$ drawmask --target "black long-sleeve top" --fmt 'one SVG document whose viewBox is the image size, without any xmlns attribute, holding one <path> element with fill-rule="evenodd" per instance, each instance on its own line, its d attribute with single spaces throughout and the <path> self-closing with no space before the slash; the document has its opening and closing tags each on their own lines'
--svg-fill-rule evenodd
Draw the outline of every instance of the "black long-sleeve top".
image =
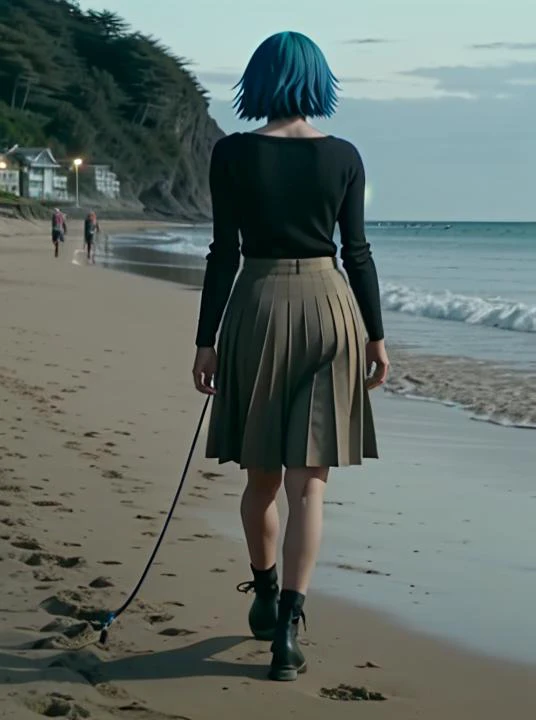
<svg viewBox="0 0 536 720">
<path fill-rule="evenodd" d="M 333 239 L 336 222 L 340 229 L 342 262 L 363 317 L 369 340 L 383 340 L 383 330 L 378 277 L 364 229 L 364 205 L 365 173 L 360 154 L 350 142 L 331 136 L 306 139 L 277 137 L 253 133 L 236 133 L 219 140 L 213 150 L 210 172 L 210 184 L 213 212 L 213 240 L 210 244 L 203 289 L 196 342 L 198 347 L 212 347 L 239 267 L 240 251 L 244 257 L 295 259 L 336 256 L 337 247 Z"/>
</svg>

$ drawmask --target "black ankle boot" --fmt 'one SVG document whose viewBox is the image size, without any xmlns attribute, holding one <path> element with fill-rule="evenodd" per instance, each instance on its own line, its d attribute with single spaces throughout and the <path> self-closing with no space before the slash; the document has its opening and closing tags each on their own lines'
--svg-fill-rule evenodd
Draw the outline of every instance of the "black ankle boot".
<svg viewBox="0 0 536 720">
<path fill-rule="evenodd" d="M 236 588 L 241 592 L 247 593 L 253 590 L 255 594 L 255 598 L 249 612 L 248 620 L 251 631 L 256 639 L 269 641 L 273 640 L 277 620 L 279 593 L 277 571 L 275 566 L 269 570 L 259 571 L 251 567 L 255 580 L 243 583 Z"/>
<path fill-rule="evenodd" d="M 307 668 L 306 661 L 297 640 L 300 619 L 306 620 L 302 609 L 306 596 L 294 591 L 282 590 L 278 610 L 278 618 L 272 648 L 273 656 L 269 674 L 269 679 L 277 681 L 292 681 L 297 679 L 298 674 L 304 673 Z"/>
</svg>

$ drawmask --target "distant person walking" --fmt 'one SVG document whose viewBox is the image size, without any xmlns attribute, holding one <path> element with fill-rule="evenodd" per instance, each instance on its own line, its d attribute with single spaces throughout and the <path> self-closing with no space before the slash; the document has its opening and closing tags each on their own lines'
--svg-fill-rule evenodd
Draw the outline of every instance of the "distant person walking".
<svg viewBox="0 0 536 720">
<path fill-rule="evenodd" d="M 95 247 L 96 235 L 100 232 L 100 228 L 95 211 L 90 211 L 86 217 L 84 224 L 84 243 L 87 254 L 88 261 L 95 263 Z"/>
<path fill-rule="evenodd" d="M 64 242 L 65 235 L 67 234 L 67 229 L 65 216 L 59 208 L 55 208 L 52 217 L 52 240 L 54 247 L 54 256 L 56 259 L 59 255 L 59 244 Z"/>
</svg>

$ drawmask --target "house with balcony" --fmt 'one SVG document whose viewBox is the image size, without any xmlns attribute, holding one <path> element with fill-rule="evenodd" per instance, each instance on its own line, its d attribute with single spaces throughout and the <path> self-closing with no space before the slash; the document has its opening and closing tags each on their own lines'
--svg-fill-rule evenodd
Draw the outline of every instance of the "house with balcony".
<svg viewBox="0 0 536 720">
<path fill-rule="evenodd" d="M 0 193 L 7 193 L 18 197 L 20 193 L 20 184 L 19 169 L 16 163 L 14 163 L 12 159 L 5 154 L 0 153 Z"/>
<path fill-rule="evenodd" d="M 61 166 L 56 160 L 49 148 L 28 148 L 15 146 L 7 155 L 12 161 L 18 165 L 20 176 L 20 193 L 23 197 L 27 197 L 36 200 L 64 201 L 69 199 L 67 184 L 67 178 L 61 170 Z"/>
</svg>

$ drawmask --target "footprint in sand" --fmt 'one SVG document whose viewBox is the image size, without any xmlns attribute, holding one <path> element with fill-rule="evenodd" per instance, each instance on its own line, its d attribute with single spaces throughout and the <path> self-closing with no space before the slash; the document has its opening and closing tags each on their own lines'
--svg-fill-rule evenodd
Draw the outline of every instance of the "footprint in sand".
<svg viewBox="0 0 536 720">
<path fill-rule="evenodd" d="M 210 472 L 202 471 L 200 469 L 199 474 L 205 479 L 210 481 L 214 481 L 216 478 L 223 477 L 223 475 L 219 473 Z"/>
<path fill-rule="evenodd" d="M 109 611 L 100 609 L 96 609 L 86 603 L 88 591 L 83 596 L 80 592 L 70 591 L 62 591 L 40 603 L 40 608 L 50 615 L 70 618 L 83 621 L 87 621 L 104 622 L 108 619 Z"/>
<path fill-rule="evenodd" d="M 21 557 L 21 561 L 26 565 L 30 567 L 53 566 L 59 567 L 65 569 L 72 569 L 79 568 L 85 565 L 85 560 L 80 557 L 66 557 L 59 555 L 51 554 L 43 552 L 34 552 L 32 553 Z"/>
<path fill-rule="evenodd" d="M 81 457 L 93 460 L 98 460 L 100 456 L 98 454 L 87 452 L 82 452 L 84 453 L 80 453 L 80 457 Z M 93 469 L 97 466 L 92 465 L 91 468 Z"/>
<path fill-rule="evenodd" d="M 152 625 L 162 624 L 169 622 L 174 619 L 172 614 L 166 613 L 152 613 L 145 616 L 145 620 Z"/>
<path fill-rule="evenodd" d="M 27 708 L 37 714 L 46 717 L 62 717 L 76 720 L 86 718 L 90 718 L 91 714 L 86 708 L 78 704 L 71 696 L 58 693 L 52 693 L 39 697 L 33 697 L 29 698 L 24 702 Z"/>
<path fill-rule="evenodd" d="M 157 633 L 161 636 L 168 637 L 185 637 L 190 636 L 196 634 L 195 631 L 190 631 L 186 629 L 172 628 L 167 628 Z"/>
<path fill-rule="evenodd" d="M 89 583 L 89 587 L 95 589 L 102 589 L 107 588 L 114 587 L 114 583 L 109 578 L 103 577 L 99 577 Z"/>
<path fill-rule="evenodd" d="M 104 471 L 102 472 L 102 476 L 103 478 L 112 479 L 121 479 L 124 477 L 123 474 L 117 471 L 113 470 L 107 470 L 109 471 Z"/>
<path fill-rule="evenodd" d="M 104 683 L 99 683 L 94 686 L 95 690 L 101 695 L 106 698 L 120 700 L 128 700 L 130 696 L 129 696 L 127 692 L 121 688 L 115 686 L 110 683 L 102 682 Z"/>
<path fill-rule="evenodd" d="M 386 701 L 387 699 L 382 693 L 368 690 L 367 688 L 361 687 L 357 687 L 341 684 L 335 688 L 322 688 L 319 692 L 320 697 L 332 700 L 343 701 L 372 701 L 376 702 L 381 701 Z"/>
<path fill-rule="evenodd" d="M 63 447 L 67 449 L 80 450 L 81 448 L 80 443 L 76 441 L 68 441 L 64 443 Z"/>
<path fill-rule="evenodd" d="M 0 485 L 0 492 L 11 493 L 18 493 L 22 492 L 22 488 L 20 486 L 16 485 Z"/>
<path fill-rule="evenodd" d="M 42 583 L 54 583 L 63 581 L 63 576 L 58 575 L 54 575 L 49 572 L 39 571 L 34 571 L 33 575 L 34 579 Z"/>
<path fill-rule="evenodd" d="M 62 503 L 57 501 L 41 500 L 43 501 L 32 501 L 32 504 L 37 507 L 44 507 L 42 508 L 49 507 L 56 508 L 63 507 Z M 38 488 L 41 489 L 43 488 Z"/>
<path fill-rule="evenodd" d="M 25 550 L 32 551 L 38 551 L 43 550 L 37 540 L 24 536 L 22 536 L 17 538 L 11 542 L 12 547 Z"/>
<path fill-rule="evenodd" d="M 26 526 L 26 522 L 25 521 L 21 519 L 4 518 L 0 520 L 0 523 L 8 527 L 13 527 L 18 526 L 22 527 Z"/>
</svg>

